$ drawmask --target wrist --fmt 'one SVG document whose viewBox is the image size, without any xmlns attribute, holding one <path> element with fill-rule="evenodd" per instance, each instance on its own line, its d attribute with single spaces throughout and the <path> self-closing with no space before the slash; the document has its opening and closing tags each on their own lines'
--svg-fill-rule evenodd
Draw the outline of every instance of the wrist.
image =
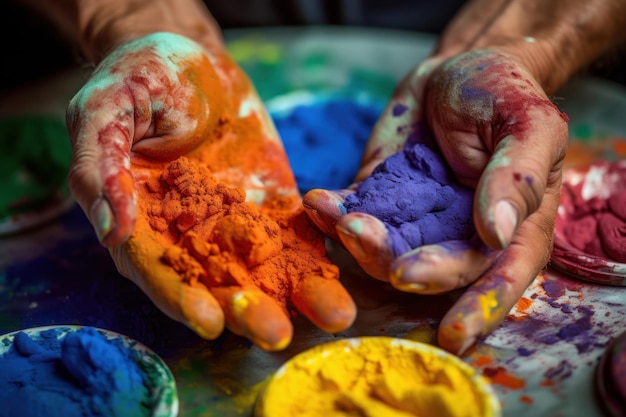
<svg viewBox="0 0 626 417">
<path fill-rule="evenodd" d="M 133 2 L 123 1 L 101 2 L 86 2 L 79 8 L 76 26 L 78 40 L 85 56 L 90 62 L 97 64 L 115 48 L 125 43 L 158 32 L 168 32 L 184 36 L 193 40 L 209 50 L 220 50 L 224 47 L 221 32 L 218 25 L 208 11 L 199 3 L 194 0 L 183 1 L 169 0 L 156 1 L 146 0 L 141 0 Z"/>
<path fill-rule="evenodd" d="M 443 33 L 435 53 L 447 57 L 468 51 L 483 49 L 500 50 L 512 56 L 529 71 L 547 92 L 553 92 L 575 73 L 626 40 L 626 32 L 622 29 L 626 24 L 626 2 L 610 0 L 573 0 L 566 2 L 543 0 L 513 0 L 506 2 L 494 2 L 490 0 L 472 0 L 451 22 Z"/>
<path fill-rule="evenodd" d="M 529 36 L 494 45 L 491 49 L 504 53 L 510 56 L 526 69 L 530 74 L 548 94 L 552 94 L 557 90 L 579 69 L 582 64 L 576 57 L 571 55 L 572 50 L 563 47 L 555 39 L 543 39 Z"/>
</svg>

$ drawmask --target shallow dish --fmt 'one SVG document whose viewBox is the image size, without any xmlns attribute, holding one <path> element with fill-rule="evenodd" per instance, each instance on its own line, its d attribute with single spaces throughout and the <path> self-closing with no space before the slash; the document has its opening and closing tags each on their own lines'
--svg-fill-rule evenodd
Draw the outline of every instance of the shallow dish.
<svg viewBox="0 0 626 417">
<path fill-rule="evenodd" d="M 575 214 L 581 205 L 593 200 L 602 201 L 606 200 L 614 194 L 626 191 L 626 161 L 611 162 L 601 161 L 582 166 L 566 169 L 563 175 L 563 187 L 555 224 L 554 241 L 554 247 L 551 258 L 551 265 L 563 272 L 586 281 L 617 286 L 626 286 L 626 264 L 608 258 L 587 253 L 573 246 L 566 236 L 566 228 L 574 219 Z"/>
<path fill-rule="evenodd" d="M 41 114 L 29 114 L 0 117 L 0 154 L 3 159 L 0 171 L 0 181 L 3 185 L 3 193 L 0 202 L 0 236 L 18 233 L 39 227 L 55 219 L 73 207 L 75 203 L 67 184 L 67 175 L 71 163 L 72 151 L 67 129 L 63 118 Z"/>
<path fill-rule="evenodd" d="M 179 406 L 175 380 L 169 368 L 158 355 L 146 346 L 135 340 L 121 334 L 107 330 L 95 328 L 109 340 L 117 339 L 121 340 L 122 344 L 133 352 L 140 369 L 150 377 L 144 379 L 150 383 L 147 387 L 154 404 L 149 417 L 177 417 Z M 36 342 L 41 339 L 44 332 L 54 330 L 58 339 L 62 339 L 69 333 L 79 331 L 83 326 L 66 325 L 46 326 L 30 328 L 16 331 L 0 336 L 0 356 L 4 355 L 11 347 L 16 334 L 21 332 L 25 333 Z"/>
<path fill-rule="evenodd" d="M 337 416 L 362 415 L 366 416 L 379 415 L 429 415 L 498 417 L 502 414 L 500 404 L 487 379 L 459 358 L 431 345 L 399 338 L 376 336 L 344 339 L 319 345 L 296 355 L 275 372 L 268 381 L 257 401 L 255 408 L 255 417 L 271 417 L 314 415 L 330 415 Z"/>
<path fill-rule="evenodd" d="M 29 211 L 25 211 L 9 217 L 0 218 L 0 237 L 19 233 L 39 227 L 54 220 L 70 210 L 76 204 L 74 199 L 68 190 L 57 190 L 46 202 L 39 207 Z"/>
<path fill-rule="evenodd" d="M 608 346 L 596 367 L 595 378 L 594 391 L 598 405 L 604 410 L 608 417 L 622 417 L 626 415 L 626 331 L 616 337 Z"/>
</svg>

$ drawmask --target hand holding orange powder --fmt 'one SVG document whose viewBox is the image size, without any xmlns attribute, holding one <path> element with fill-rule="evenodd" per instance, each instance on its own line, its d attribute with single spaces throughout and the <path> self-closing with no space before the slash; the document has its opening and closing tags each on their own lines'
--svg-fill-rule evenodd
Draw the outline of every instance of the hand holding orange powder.
<svg viewBox="0 0 626 417">
<path fill-rule="evenodd" d="M 354 303 L 338 280 L 338 268 L 327 260 L 323 236 L 307 221 L 283 146 L 252 85 L 219 43 L 200 44 L 178 34 L 158 32 L 119 44 L 99 65 L 88 82 L 75 96 L 68 107 L 68 125 L 74 149 L 74 159 L 69 179 L 71 189 L 123 275 L 134 281 L 167 315 L 186 324 L 209 340 L 219 336 L 225 326 L 267 350 L 278 350 L 288 346 L 293 333 L 290 317 L 297 309 L 323 330 L 336 333 L 352 325 L 356 312 Z"/>
</svg>

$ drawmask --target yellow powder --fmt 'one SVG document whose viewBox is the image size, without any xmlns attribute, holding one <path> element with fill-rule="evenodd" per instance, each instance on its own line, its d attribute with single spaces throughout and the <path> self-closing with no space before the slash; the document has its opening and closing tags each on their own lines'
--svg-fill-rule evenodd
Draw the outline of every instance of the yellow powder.
<svg viewBox="0 0 626 417">
<path fill-rule="evenodd" d="M 499 416 L 499 404 L 483 377 L 458 358 L 426 344 L 385 337 L 364 337 L 338 341 L 318 346 L 298 355 L 284 365 L 269 381 L 255 409 L 257 417 L 306 417 L 311 416 L 338 417 L 342 416 L 383 417 L 403 417 L 422 416 L 455 417 Z"/>
</svg>

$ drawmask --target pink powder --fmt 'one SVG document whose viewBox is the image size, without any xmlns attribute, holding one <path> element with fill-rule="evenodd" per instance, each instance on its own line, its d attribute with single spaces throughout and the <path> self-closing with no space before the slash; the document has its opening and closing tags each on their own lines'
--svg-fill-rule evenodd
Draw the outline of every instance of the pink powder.
<svg viewBox="0 0 626 417">
<path fill-rule="evenodd" d="M 600 195 L 585 199 L 582 191 L 586 181 L 572 185 L 566 181 L 563 187 L 563 195 L 567 197 L 561 200 L 562 205 L 571 205 L 570 210 L 562 229 L 562 234 L 569 245 L 587 254 L 612 260 L 617 262 L 626 263 L 626 189 L 612 189 L 608 196 Z M 604 178 L 622 184 L 626 181 L 626 164 L 614 164 L 607 167 Z M 601 184 L 597 186 L 611 189 L 611 184 Z"/>
</svg>

